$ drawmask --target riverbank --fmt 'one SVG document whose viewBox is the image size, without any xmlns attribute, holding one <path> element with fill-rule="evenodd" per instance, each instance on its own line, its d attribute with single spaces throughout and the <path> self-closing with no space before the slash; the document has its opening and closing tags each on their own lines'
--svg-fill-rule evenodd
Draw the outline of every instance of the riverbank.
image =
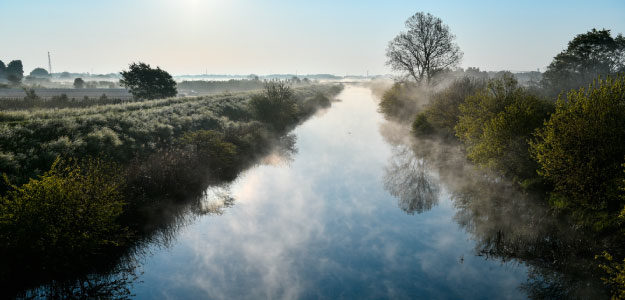
<svg viewBox="0 0 625 300">
<path fill-rule="evenodd" d="M 294 141 L 287 136 L 288 131 L 321 108 L 329 106 L 334 95 L 340 91 L 340 86 L 319 85 L 291 90 L 278 96 L 268 93 L 242 93 L 210 97 L 178 98 L 98 106 L 81 109 L 59 109 L 5 112 L 0 117 L 0 144 L 3 172 L 6 176 L 1 208 L 0 234 L 2 263 L 1 280 L 12 285 L 3 291 L 10 294 L 51 281 L 64 281 L 80 278 L 80 274 L 101 273 L 118 264 L 120 257 L 158 232 L 162 232 L 168 221 L 196 204 L 206 186 L 233 179 L 258 158 L 277 148 L 292 147 Z M 267 120 L 259 108 L 277 101 L 287 104 L 288 115 L 279 120 Z"/>
</svg>

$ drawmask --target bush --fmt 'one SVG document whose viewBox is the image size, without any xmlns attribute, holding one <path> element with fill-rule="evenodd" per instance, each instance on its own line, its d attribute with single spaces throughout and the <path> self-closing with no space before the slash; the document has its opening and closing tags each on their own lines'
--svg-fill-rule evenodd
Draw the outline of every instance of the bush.
<svg viewBox="0 0 625 300">
<path fill-rule="evenodd" d="M 118 246 L 123 242 L 124 230 L 115 222 L 122 212 L 124 203 L 121 191 L 124 185 L 124 180 L 117 166 L 97 159 L 90 159 L 79 162 L 74 160 L 61 161 L 57 159 L 50 170 L 37 179 L 33 179 L 21 186 L 12 186 L 5 196 L 0 197 L 0 247 L 3 259 L 10 257 L 31 259 L 36 258 L 47 263 L 79 258 L 103 252 L 109 248 Z"/>
<path fill-rule="evenodd" d="M 429 122 L 427 113 L 423 112 L 420 112 L 416 117 L 413 123 L 412 124 L 412 131 L 415 135 L 420 136 L 428 136 L 434 133 L 434 129 L 431 123 Z"/>
<path fill-rule="evenodd" d="M 259 121 L 269 124 L 278 130 L 283 130 L 297 119 L 298 110 L 297 109 L 297 103 L 292 91 L 288 86 L 283 83 L 268 83 L 265 87 L 264 93 L 259 95 L 254 95 L 250 102 L 250 107 L 253 114 Z"/>
<path fill-rule="evenodd" d="M 531 152 L 540 165 L 539 174 L 554 184 L 554 192 L 551 203 L 558 207 L 571 209 L 581 220 L 599 230 L 608 226 L 617 219 L 615 215 L 623 208 L 624 201 L 620 196 L 620 188 L 623 178 L 622 165 L 625 154 L 625 93 L 625 76 L 600 80 L 587 88 L 570 91 L 566 100 L 560 98 L 557 102 L 555 112 L 542 129 L 537 132 L 536 140 L 531 144 Z"/>
<path fill-rule="evenodd" d="M 191 146 L 197 158 L 198 166 L 201 167 L 207 167 L 217 174 L 224 175 L 230 174 L 231 175 L 236 173 L 235 167 L 235 163 L 237 152 L 237 147 L 233 144 L 224 140 L 224 136 L 222 133 L 211 130 L 201 130 L 199 131 L 185 133 L 180 140 L 180 144 Z"/>
<path fill-rule="evenodd" d="M 458 123 L 459 117 L 461 113 L 459 108 L 468 96 L 472 95 L 477 91 L 484 88 L 486 84 L 484 80 L 466 77 L 453 81 L 449 86 L 441 91 L 434 94 L 431 101 L 425 108 L 423 113 L 431 127 L 441 136 L 448 137 L 454 135 L 454 126 Z"/>
<path fill-rule="evenodd" d="M 415 115 L 418 111 L 421 103 L 425 103 L 425 100 L 420 98 L 427 96 L 424 91 L 420 91 L 414 84 L 397 82 L 388 90 L 383 95 L 381 101 L 379 104 L 379 111 L 384 114 L 386 118 L 398 121 L 412 120 Z"/>
<path fill-rule="evenodd" d="M 553 107 L 550 103 L 537 97 L 518 86 L 516 81 L 511 77 L 505 76 L 500 79 L 496 79 L 489 82 L 488 87 L 467 98 L 467 102 L 460 106 L 460 116 L 456 131 L 461 140 L 467 145 L 467 155 L 472 161 L 495 170 L 506 176 L 519 180 L 532 179 L 536 177 L 536 165 L 529 153 L 529 146 L 528 142 L 536 128 L 540 127 L 551 112 Z"/>
</svg>

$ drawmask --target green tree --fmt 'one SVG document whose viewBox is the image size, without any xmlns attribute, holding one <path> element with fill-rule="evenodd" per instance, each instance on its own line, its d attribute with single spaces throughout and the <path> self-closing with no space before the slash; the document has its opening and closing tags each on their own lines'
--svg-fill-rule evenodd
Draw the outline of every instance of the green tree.
<svg viewBox="0 0 625 300">
<path fill-rule="evenodd" d="M 620 188 L 623 178 L 622 165 L 625 154 L 625 94 L 625 76 L 620 76 L 599 80 L 586 89 L 573 90 L 569 92 L 566 99 L 558 99 L 555 112 L 545 124 L 544 128 L 537 132 L 536 140 L 531 143 L 532 154 L 540 165 L 539 174 L 554 184 L 552 204 L 558 207 L 570 209 L 579 220 L 591 225 L 599 231 L 617 220 L 616 216 L 623 208 L 625 201 L 620 195 Z"/>
<path fill-rule="evenodd" d="M 14 84 L 19 84 L 22 80 L 24 76 L 22 75 L 24 74 L 23 67 L 21 60 L 15 60 L 10 62 L 7 66 L 6 71 L 7 75 L 7 79 Z"/>
<path fill-rule="evenodd" d="M 486 122 L 493 118 L 502 111 L 523 93 L 522 88 L 518 86 L 517 82 L 512 74 L 505 74 L 497 79 L 490 80 L 485 88 L 479 90 L 474 94 L 466 97 L 465 102 L 459 106 L 460 114 L 458 118 L 458 122 L 454 128 L 457 137 L 470 148 L 474 146 L 482 136 Z"/>
<path fill-rule="evenodd" d="M 131 63 L 128 71 L 123 71 L 120 73 L 122 77 L 120 84 L 125 87 L 128 88 L 135 98 L 142 99 L 154 99 L 172 97 L 177 95 L 176 83 L 170 74 L 158 67 L 155 69 L 151 68 L 149 64 L 141 63 Z"/>
<path fill-rule="evenodd" d="M 456 130 L 460 138 L 467 146 L 467 154 L 470 159 L 478 164 L 497 171 L 501 174 L 519 181 L 536 178 L 537 165 L 530 155 L 528 142 L 536 128 L 540 127 L 553 110 L 553 105 L 518 86 L 517 81 L 505 74 L 503 78 L 494 80 L 489 83 L 488 88 L 480 91 L 474 95 L 467 98 L 466 103 L 460 106 L 461 115 Z"/>
<path fill-rule="evenodd" d="M 84 80 L 81 78 L 75 78 L 74 82 L 73 83 L 74 88 L 79 89 L 80 89 L 84 88 L 85 84 Z"/>
<path fill-rule="evenodd" d="M 579 88 L 590 83 L 599 76 L 605 76 L 625 72 L 625 38 L 620 34 L 613 38 L 609 30 L 604 29 L 600 30 L 593 29 L 586 33 L 577 35 L 574 39 L 569 42 L 567 49 L 556 55 L 543 75 L 541 83 L 550 95 L 556 95 L 561 92 Z"/>
<path fill-rule="evenodd" d="M 457 45 L 454 41 L 455 37 L 450 31 L 448 26 L 443 24 L 442 20 L 428 13 L 419 12 L 407 19 L 405 23 L 407 30 L 406 32 L 402 32 L 389 42 L 386 52 L 387 59 L 387 63 L 392 69 L 406 73 L 413 79 L 418 82 L 430 83 L 431 79 L 438 73 L 455 66 L 459 63 L 462 57 L 462 53 Z"/>
<path fill-rule="evenodd" d="M 37 77 L 48 77 L 49 75 L 48 71 L 42 68 L 35 68 L 30 72 L 30 76 Z"/>
</svg>

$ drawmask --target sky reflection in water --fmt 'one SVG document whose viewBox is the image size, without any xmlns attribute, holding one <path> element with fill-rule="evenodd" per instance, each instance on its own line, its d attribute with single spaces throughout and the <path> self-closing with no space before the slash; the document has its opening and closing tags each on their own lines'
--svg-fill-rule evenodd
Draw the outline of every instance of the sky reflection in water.
<svg viewBox="0 0 625 300">
<path fill-rule="evenodd" d="M 475 243 L 454 220 L 455 210 L 443 185 L 436 182 L 436 174 L 428 174 L 400 148 L 388 144 L 378 132 L 383 119 L 376 111 L 378 104 L 368 88 L 349 86 L 337 97 L 342 101 L 295 129 L 298 151 L 289 162 L 273 157 L 267 161 L 273 164 L 258 166 L 247 171 L 228 187 L 218 187 L 218 194 L 229 193 L 234 200 L 233 206 L 224 209 L 222 215 L 207 215 L 181 230 L 170 248 L 152 248 L 154 255 L 147 257 L 141 269 L 144 273 L 133 288 L 137 298 L 204 298 L 219 299 L 242 298 L 460 298 L 525 298 L 518 287 L 526 279 L 526 267 L 517 263 L 486 260 L 475 255 Z M 421 186 L 417 190 L 429 192 L 417 206 L 410 203 L 411 195 L 397 186 L 405 183 L 428 182 L 433 186 Z M 390 193 L 397 188 L 396 198 Z"/>
</svg>

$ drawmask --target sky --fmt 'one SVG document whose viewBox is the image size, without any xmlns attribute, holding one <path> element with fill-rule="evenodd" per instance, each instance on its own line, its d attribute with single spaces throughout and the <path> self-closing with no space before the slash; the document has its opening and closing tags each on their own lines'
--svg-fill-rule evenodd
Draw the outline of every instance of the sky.
<svg viewBox="0 0 625 300">
<path fill-rule="evenodd" d="M 327 73 L 341 75 L 387 74 L 392 72 L 386 64 L 385 50 L 389 41 L 404 29 L 404 21 L 416 12 L 428 12 L 442 19 L 456 37 L 456 42 L 464 53 L 460 67 L 478 67 L 483 70 L 505 70 L 518 71 L 543 70 L 574 36 L 594 28 L 612 29 L 613 34 L 625 32 L 625 0 L 585 1 L 416 1 L 321 0 L 317 1 L 283 0 L 109 0 L 105 1 L 47 0 L 0 0 L 0 58 L 5 64 L 14 59 L 22 59 L 26 74 L 36 67 L 47 67 L 47 52 L 51 51 L 53 71 L 104 73 L 119 72 L 133 62 L 142 61 L 162 68 L 175 75 L 190 74 L 272 74 L 276 73 L 305 74 Z"/>
</svg>

